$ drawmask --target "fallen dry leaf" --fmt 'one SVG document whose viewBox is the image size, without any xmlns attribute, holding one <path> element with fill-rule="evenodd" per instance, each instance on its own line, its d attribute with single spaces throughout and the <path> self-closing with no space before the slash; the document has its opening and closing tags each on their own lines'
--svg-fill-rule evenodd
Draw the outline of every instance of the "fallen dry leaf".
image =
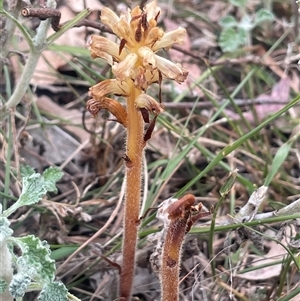
<svg viewBox="0 0 300 301">
<path fill-rule="evenodd" d="M 267 54 L 266 50 L 260 45 L 259 45 L 254 48 L 254 49 L 256 53 L 259 57 L 263 58 L 264 63 L 266 63 L 273 72 L 281 78 L 285 78 L 286 76 L 286 71 L 282 69 L 272 57 L 268 55 Z M 289 86 L 297 93 L 299 93 L 300 92 L 299 85 L 298 83 L 293 81 L 289 81 Z M 299 73 L 298 76 L 299 78 Z"/>
<path fill-rule="evenodd" d="M 52 101 L 49 97 L 43 96 L 38 98 L 37 103 L 38 108 L 45 111 L 49 114 L 58 118 L 61 118 L 68 121 L 73 124 L 77 124 L 77 125 L 82 123 L 82 114 L 79 110 L 75 109 L 66 109 Z M 90 134 L 83 129 L 77 126 L 69 124 L 71 125 L 65 125 L 63 126 L 68 132 L 72 134 L 72 136 L 77 138 L 80 143 L 82 143 L 90 138 Z M 93 119 L 88 118 L 87 123 L 92 123 Z"/>
<path fill-rule="evenodd" d="M 282 260 L 286 257 L 287 253 L 286 249 L 281 245 L 275 241 L 266 242 L 270 251 L 266 255 L 262 256 L 255 256 L 255 257 L 250 267 L 256 267 L 266 265 L 266 267 L 259 268 L 259 270 L 255 270 L 245 273 L 237 275 L 237 277 L 249 280 L 262 280 L 269 279 L 273 277 L 279 276 L 282 270 Z M 291 239 L 290 237 L 294 237 L 296 234 L 295 227 L 291 226 L 292 232 L 291 230 L 291 235 L 288 239 L 285 234 L 281 242 L 283 245 L 288 247 L 289 243 Z M 277 262 L 275 261 L 279 261 L 279 264 L 269 265 L 271 264 Z"/>
<path fill-rule="evenodd" d="M 271 95 L 266 94 L 262 94 L 255 99 L 259 99 L 264 100 L 271 102 L 264 104 L 258 104 L 254 106 L 255 108 L 256 116 L 258 121 L 261 121 L 269 115 L 279 111 L 281 109 L 286 105 L 289 99 L 290 85 L 290 80 L 288 76 L 283 76 L 279 82 L 273 86 L 272 90 Z M 243 113 L 244 118 L 250 123 L 254 123 L 256 119 L 252 111 L 248 111 Z M 228 110 L 226 110 L 226 114 L 234 120 L 238 120 L 240 119 L 239 115 Z M 283 103 L 273 103 L 273 101 L 278 101 L 279 99 Z"/>
<path fill-rule="evenodd" d="M 276 264 L 264 267 L 259 269 L 259 273 L 255 270 L 245 273 L 237 275 L 236 274 L 237 277 L 249 280 L 260 280 L 269 279 L 276 276 L 280 275 L 280 273 L 282 269 L 282 263 L 278 263 L 280 264 Z M 280 245 L 273 241 L 269 244 L 270 250 L 268 254 L 264 256 L 260 257 L 255 257 L 251 266 L 252 267 L 267 265 L 282 259 L 286 254 L 287 253 L 285 249 Z"/>
</svg>

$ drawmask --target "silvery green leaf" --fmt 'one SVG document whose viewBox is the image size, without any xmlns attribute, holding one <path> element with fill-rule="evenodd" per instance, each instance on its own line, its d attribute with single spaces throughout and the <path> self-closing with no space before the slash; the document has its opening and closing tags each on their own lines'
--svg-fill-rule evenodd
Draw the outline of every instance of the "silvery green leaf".
<svg viewBox="0 0 300 301">
<path fill-rule="evenodd" d="M 0 278 L 0 294 L 4 292 L 6 289 L 8 285 L 8 284 L 4 279 Z"/>
<path fill-rule="evenodd" d="M 246 31 L 241 28 L 240 27 L 237 31 L 237 37 L 239 40 L 240 41 L 240 45 L 242 46 L 246 45 L 247 39 L 247 31 Z"/>
<path fill-rule="evenodd" d="M 240 32 L 232 28 L 225 28 L 221 33 L 219 40 L 220 47 L 222 48 L 223 52 L 234 52 L 241 46 L 245 44 L 245 40 L 244 39 L 241 35 Z"/>
<path fill-rule="evenodd" d="M 17 259 L 17 263 L 18 269 L 22 271 L 27 273 L 34 280 L 39 283 L 50 283 L 54 280 L 55 274 L 55 261 L 50 258 L 51 253 L 50 248 L 46 241 L 42 241 L 38 238 L 32 235 L 29 235 L 25 237 L 18 238 L 19 246 L 22 251 L 22 255 Z"/>
<path fill-rule="evenodd" d="M 238 23 L 234 17 L 232 16 L 227 16 L 223 18 L 219 21 L 219 25 L 223 27 L 224 28 L 230 28 L 235 27 L 239 24 Z"/>
<path fill-rule="evenodd" d="M 22 178 L 31 176 L 31 175 L 35 174 L 35 172 L 34 168 L 31 168 L 33 167 L 27 165 L 25 166 L 22 165 L 20 168 L 20 170 Z"/>
<path fill-rule="evenodd" d="M 7 218 L 4 217 L 0 217 L 0 244 L 1 244 L 8 238 L 12 235 L 13 231 L 10 227 L 9 228 L 10 223 Z"/>
<path fill-rule="evenodd" d="M 274 16 L 273 13 L 268 10 L 264 9 L 260 9 L 256 12 L 254 21 L 255 25 L 259 25 L 258 24 L 266 21 L 270 21 L 274 20 Z"/>
<path fill-rule="evenodd" d="M 58 167 L 51 167 L 46 170 L 42 176 L 38 173 L 33 173 L 31 167 L 27 167 L 23 169 L 23 174 L 27 175 L 22 178 L 23 185 L 22 192 L 17 202 L 15 203 L 2 214 L 7 217 L 15 211 L 22 206 L 34 204 L 38 202 L 44 197 L 47 192 L 58 192 L 55 185 L 57 181 L 61 178 L 63 174 Z"/>
<path fill-rule="evenodd" d="M 49 191 L 57 192 L 56 185 L 55 187 L 56 182 L 62 178 L 63 174 L 59 168 L 57 167 L 49 167 L 48 169 L 44 171 L 43 176 L 46 184 L 47 182 L 49 186 L 48 192 Z"/>
<path fill-rule="evenodd" d="M 31 281 L 30 277 L 27 275 L 22 273 L 18 273 L 14 275 L 11 282 L 9 286 L 9 293 L 15 298 L 22 298 L 26 292 L 26 290 Z"/>
<path fill-rule="evenodd" d="M 247 0 L 230 0 L 230 3 L 235 6 L 240 7 L 245 7 L 247 2 Z"/>
<path fill-rule="evenodd" d="M 59 282 L 53 282 L 44 286 L 38 298 L 39 301 L 54 301 L 52 300 L 59 301 L 67 301 L 68 299 L 67 293 L 69 292 L 67 290 L 63 283 Z"/>
</svg>

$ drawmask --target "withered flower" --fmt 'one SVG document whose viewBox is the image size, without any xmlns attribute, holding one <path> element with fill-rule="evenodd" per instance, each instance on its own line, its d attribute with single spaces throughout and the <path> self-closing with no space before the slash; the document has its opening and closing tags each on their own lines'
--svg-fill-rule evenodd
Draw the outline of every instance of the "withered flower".
<svg viewBox="0 0 300 301">
<path fill-rule="evenodd" d="M 89 93 L 92 98 L 100 102 L 105 97 L 109 94 L 113 94 L 128 97 L 128 89 L 136 88 L 143 91 L 147 90 L 148 86 L 162 78 L 171 79 L 179 83 L 183 82 L 186 78 L 188 73 L 180 64 L 176 64 L 156 54 L 160 49 L 169 49 L 174 43 L 182 44 L 184 40 L 186 31 L 180 27 L 172 32 L 165 33 L 161 28 L 157 27 L 157 21 L 161 11 L 157 5 L 155 0 L 145 6 L 143 10 L 137 6 L 132 10 L 129 9 L 119 17 L 113 11 L 108 8 L 104 8 L 101 13 L 101 21 L 108 26 L 120 38 L 120 43 L 118 44 L 102 36 L 92 36 L 90 41 L 89 48 L 93 58 L 101 58 L 111 65 L 115 80 L 107 80 L 91 88 Z M 96 115 L 94 110 L 91 114 Z"/>
</svg>

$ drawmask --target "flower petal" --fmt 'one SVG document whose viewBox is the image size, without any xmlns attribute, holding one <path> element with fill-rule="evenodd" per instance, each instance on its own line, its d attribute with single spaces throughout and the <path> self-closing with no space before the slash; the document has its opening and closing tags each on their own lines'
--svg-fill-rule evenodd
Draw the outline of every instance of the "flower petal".
<svg viewBox="0 0 300 301">
<path fill-rule="evenodd" d="M 127 21 L 123 18 L 121 18 L 121 19 L 116 25 L 113 30 L 116 35 L 120 38 L 124 38 L 126 41 L 130 40 L 131 36 L 131 30 L 130 26 Z"/>
<path fill-rule="evenodd" d="M 100 101 L 108 94 L 112 94 L 120 96 L 128 96 L 130 92 L 128 85 L 124 82 L 114 79 L 109 79 L 101 82 L 91 87 L 89 91 L 89 95 L 94 99 Z"/>
<path fill-rule="evenodd" d="M 101 12 L 101 19 L 102 23 L 103 23 L 110 27 L 113 32 L 119 37 L 122 38 L 126 38 L 130 32 L 130 27 L 128 21 L 126 21 L 126 17 L 124 16 L 123 15 L 120 19 L 113 11 L 106 7 L 104 7 Z"/>
<path fill-rule="evenodd" d="M 168 60 L 157 55 L 154 55 L 156 60 L 156 65 L 159 71 L 162 73 L 163 77 L 177 81 L 178 83 L 182 83 L 186 78 L 188 74 L 188 71 L 183 68 L 180 64 L 176 64 Z"/>
<path fill-rule="evenodd" d="M 135 107 L 138 109 L 146 108 L 149 112 L 156 116 L 157 116 L 164 111 L 160 104 L 153 98 L 145 93 L 142 93 L 136 98 L 135 103 Z"/>
<path fill-rule="evenodd" d="M 120 20 L 120 19 L 115 12 L 114 12 L 110 9 L 106 7 L 104 7 L 101 11 L 101 16 L 100 18 L 102 23 L 106 24 L 108 26 L 113 30 L 116 25 Z"/>
<path fill-rule="evenodd" d="M 149 31 L 144 42 L 144 45 L 150 47 L 153 51 L 153 46 L 157 44 L 154 44 L 164 36 L 164 32 L 161 28 L 157 27 L 154 27 L 149 30 Z"/>
<path fill-rule="evenodd" d="M 91 99 L 87 101 L 87 108 L 90 113 L 95 117 L 98 113 L 100 110 L 105 109 L 107 110 L 116 117 L 118 122 L 122 124 L 125 127 L 127 127 L 127 112 L 125 108 L 117 101 L 113 99 L 105 97 L 100 101 L 96 101 L 98 100 Z"/>
<path fill-rule="evenodd" d="M 156 19 L 159 15 L 161 11 L 160 7 L 157 6 L 157 4 L 156 0 L 150 2 L 146 5 L 145 6 L 143 10 L 147 13 L 147 19 L 149 22 L 152 18 L 153 19 L 157 20 Z"/>
<path fill-rule="evenodd" d="M 143 46 L 138 49 L 138 53 L 143 59 L 143 64 L 145 67 L 149 67 L 154 68 L 156 67 L 156 60 L 155 56 L 153 52 L 149 47 Z"/>
<path fill-rule="evenodd" d="M 89 50 L 90 50 L 92 58 L 97 58 L 97 57 L 105 59 L 111 66 L 112 64 L 112 60 L 119 62 L 121 60 L 125 58 L 126 54 L 123 50 L 119 56 L 119 45 L 112 41 L 111 41 L 106 38 L 101 36 L 97 36 L 93 35 L 90 40 L 89 46 Z"/>
<path fill-rule="evenodd" d="M 141 15 L 142 13 L 142 11 L 139 6 L 135 6 L 131 11 L 129 10 L 130 12 L 131 20 L 134 19 L 135 19 Z"/>
<path fill-rule="evenodd" d="M 113 66 L 113 72 L 117 79 L 118 79 L 121 81 L 123 81 L 130 77 L 131 78 L 134 72 L 134 70 L 133 70 L 138 60 L 138 58 L 137 54 L 133 53 L 131 53 L 127 55 L 125 59 L 115 66 Z"/>
<path fill-rule="evenodd" d="M 161 39 L 156 42 L 152 48 L 152 49 L 154 52 L 160 50 L 158 49 L 166 48 L 168 49 L 169 48 L 174 44 L 183 44 L 186 36 L 186 31 L 184 28 L 180 27 L 178 29 L 165 33 Z"/>
</svg>

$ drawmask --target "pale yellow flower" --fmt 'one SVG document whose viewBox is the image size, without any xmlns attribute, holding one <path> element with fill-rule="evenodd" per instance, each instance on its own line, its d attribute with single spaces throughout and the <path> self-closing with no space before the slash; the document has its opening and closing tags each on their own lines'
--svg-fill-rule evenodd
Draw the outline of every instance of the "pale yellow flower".
<svg viewBox="0 0 300 301">
<path fill-rule="evenodd" d="M 123 72 L 131 73 L 131 79 L 135 81 L 134 76 L 140 73 L 136 71 L 140 65 L 149 70 L 149 65 L 152 65 L 152 73 L 162 72 L 163 78 L 173 79 L 180 83 L 184 81 L 187 75 L 187 71 L 179 64 L 176 65 L 170 61 L 163 59 L 163 62 L 168 64 L 167 71 L 161 63 L 162 59 L 154 53 L 162 49 L 169 49 L 174 43 L 183 44 L 186 32 L 184 28 L 180 27 L 172 32 L 165 33 L 161 28 L 157 27 L 157 19 L 160 13 L 160 9 L 156 4 L 155 0 L 146 5 L 143 11 L 137 6 L 131 11 L 129 10 L 119 18 L 110 8 L 104 8 L 101 13 L 101 21 L 108 26 L 121 40 L 120 46 L 110 41 L 102 46 L 100 42 L 97 46 L 95 42 L 90 45 L 91 52 L 95 55 L 96 51 L 104 51 L 112 57 L 112 61 L 120 62 L 123 58 L 124 54 L 131 56 L 135 54 L 134 58 L 136 62 L 130 66 L 123 64 L 115 69 L 119 70 L 116 77 Z M 152 78 L 156 79 L 158 76 L 153 75 Z M 150 78 L 148 84 L 149 85 L 152 83 Z M 107 43 L 111 47 L 106 47 Z M 131 67 L 131 71 L 127 70 Z M 92 48 L 97 47 L 97 50 Z"/>
<path fill-rule="evenodd" d="M 174 44 L 182 44 L 186 33 L 185 29 L 181 27 L 171 32 L 165 33 L 161 28 L 157 27 L 157 21 L 161 11 L 157 5 L 156 1 L 152 1 L 141 10 L 138 6 L 131 10 L 129 9 L 123 14 L 120 17 L 108 8 L 104 8 L 101 13 L 101 21 L 108 26 L 120 39 L 120 45 L 103 37 L 96 36 L 92 36 L 89 46 L 90 51 L 93 58 L 102 58 L 111 65 L 115 80 L 111 80 L 105 81 L 95 86 L 90 89 L 90 96 L 95 100 L 101 101 L 102 98 L 109 94 L 121 95 L 126 96 L 129 92 L 127 88 L 132 85 L 139 90 L 146 91 L 149 86 L 153 83 L 158 82 L 165 78 L 174 80 L 180 84 L 186 79 L 188 72 L 178 63 L 176 64 L 158 55 L 157 52 L 162 49 L 169 49 Z M 112 85 L 112 87 L 107 86 Z"/>
<path fill-rule="evenodd" d="M 120 81 L 116 79 L 109 79 L 104 81 L 103 81 L 95 85 L 90 88 L 90 92 L 94 97 L 94 99 L 101 101 L 102 98 L 109 94 L 112 94 L 120 96 L 128 96 L 130 92 L 129 88 L 126 82 L 124 81 Z"/>
</svg>

